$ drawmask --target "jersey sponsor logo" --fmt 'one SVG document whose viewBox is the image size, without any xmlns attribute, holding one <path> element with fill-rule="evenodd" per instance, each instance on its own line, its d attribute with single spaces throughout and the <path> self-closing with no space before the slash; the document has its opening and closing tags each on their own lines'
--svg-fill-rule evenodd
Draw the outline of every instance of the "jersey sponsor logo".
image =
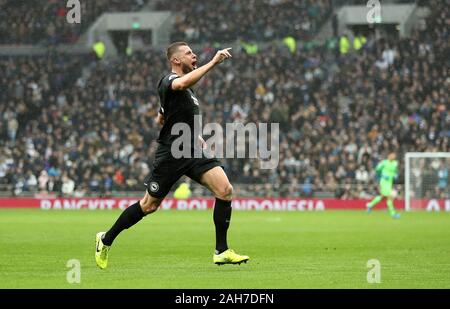
<svg viewBox="0 0 450 309">
<path fill-rule="evenodd" d="M 191 96 L 191 97 L 195 105 L 199 105 L 198 99 L 192 95 Z"/>
<path fill-rule="evenodd" d="M 149 187 L 151 192 L 158 192 L 159 188 L 159 184 L 156 182 L 151 182 Z"/>
</svg>

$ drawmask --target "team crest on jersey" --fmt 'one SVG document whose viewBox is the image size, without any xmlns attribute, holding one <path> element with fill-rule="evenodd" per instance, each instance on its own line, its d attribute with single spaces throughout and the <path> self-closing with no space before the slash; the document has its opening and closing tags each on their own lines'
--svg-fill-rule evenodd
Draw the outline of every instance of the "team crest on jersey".
<svg viewBox="0 0 450 309">
<path fill-rule="evenodd" d="M 149 186 L 150 191 L 153 192 L 158 192 L 159 188 L 159 184 L 156 182 L 151 182 Z"/>
</svg>

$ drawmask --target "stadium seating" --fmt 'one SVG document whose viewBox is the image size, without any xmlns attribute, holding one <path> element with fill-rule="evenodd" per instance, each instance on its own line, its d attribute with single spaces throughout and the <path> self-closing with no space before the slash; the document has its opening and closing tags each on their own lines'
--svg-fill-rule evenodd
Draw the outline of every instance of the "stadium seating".
<svg viewBox="0 0 450 309">
<path fill-rule="evenodd" d="M 80 1 L 81 7 L 81 24 L 70 24 L 66 22 L 66 14 L 67 10 L 66 5 L 67 1 L 49 0 L 29 0 L 25 1 L 9 0 L 0 0 L 0 44 L 39 44 L 50 45 L 64 43 L 74 43 L 79 37 L 96 18 L 105 12 L 128 11 L 138 10 L 143 7 L 146 1 L 140 0 L 110 0 Z"/>
<path fill-rule="evenodd" d="M 392 148 L 401 155 L 407 151 L 449 151 L 450 119 L 448 84 L 448 65 L 449 43 L 445 22 L 450 17 L 449 8 L 439 1 L 433 1 L 432 13 L 424 29 L 417 29 L 409 39 L 393 40 L 369 38 L 361 50 L 342 55 L 326 46 L 310 47 L 303 45 L 293 54 L 281 43 L 268 44 L 252 55 L 243 50 L 232 50 L 236 55 L 231 62 L 221 65 L 202 80 L 197 90 L 205 116 L 203 122 L 279 122 L 281 130 L 280 165 L 275 171 L 257 169 L 257 160 L 224 160 L 232 182 L 244 186 L 236 186 L 237 194 L 281 196 L 309 196 L 329 192 L 340 198 L 366 197 L 376 190 L 372 167 Z M 61 192 L 73 182 L 75 195 L 116 191 L 141 191 L 143 178 L 148 171 L 151 157 L 155 150 L 158 127 L 154 122 L 158 104 L 155 88 L 157 81 L 167 70 L 167 62 L 160 52 L 150 51 L 107 62 L 99 62 L 89 56 L 64 57 L 58 54 L 50 54 L 44 57 L 1 57 L 0 100 L 0 186 L 15 193 L 43 191 Z M 200 1 L 192 1 L 192 18 L 178 23 L 177 30 L 186 27 L 199 27 L 199 39 L 237 39 L 238 29 L 222 29 L 223 33 L 204 32 L 204 25 L 194 25 L 195 14 L 203 14 Z M 248 39 L 275 39 L 284 31 L 283 24 L 275 24 L 273 35 L 265 37 L 263 33 L 245 33 Z M 254 1 L 236 1 L 242 6 L 224 7 L 219 10 L 235 10 L 244 15 Z M 196 51 L 202 61 L 210 59 L 216 51 L 205 43 L 203 48 Z M 265 1 L 263 5 L 272 6 L 293 5 L 291 1 Z M 173 35 L 188 40 L 195 40 L 182 31 Z M 326 12 L 326 0 L 321 8 L 320 12 Z M 175 8 L 178 1 L 169 1 Z M 173 8 L 161 4 L 159 8 Z"/>
<path fill-rule="evenodd" d="M 322 23 L 331 13 L 331 0 L 325 0 L 316 1 L 310 0 L 301 1 L 295 0 L 261 0 L 205 1 L 197 0 L 189 1 L 189 5 L 183 5 L 183 0 L 166 1 L 158 0 L 155 8 L 161 10 L 170 10 L 177 14 L 177 18 L 172 36 L 172 41 L 183 40 L 195 43 L 218 42 L 228 42 L 240 39 L 251 41 L 266 41 L 284 37 L 289 35 L 304 39 L 310 38 L 319 28 Z"/>
</svg>

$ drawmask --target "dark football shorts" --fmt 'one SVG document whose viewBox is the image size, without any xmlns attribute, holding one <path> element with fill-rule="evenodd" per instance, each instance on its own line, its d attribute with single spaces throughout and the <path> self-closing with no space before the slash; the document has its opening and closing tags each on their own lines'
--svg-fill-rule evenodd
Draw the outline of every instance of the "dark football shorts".
<svg viewBox="0 0 450 309">
<path fill-rule="evenodd" d="M 214 158 L 208 158 L 202 155 L 202 158 L 181 158 L 177 159 L 172 156 L 169 146 L 159 144 L 155 156 L 149 175 L 146 178 L 144 182 L 148 192 L 152 197 L 159 198 L 164 198 L 168 193 L 173 185 L 178 181 L 181 176 L 185 175 L 197 182 L 200 183 L 201 176 L 207 171 L 215 167 L 219 166 L 223 167 L 218 159 Z"/>
</svg>

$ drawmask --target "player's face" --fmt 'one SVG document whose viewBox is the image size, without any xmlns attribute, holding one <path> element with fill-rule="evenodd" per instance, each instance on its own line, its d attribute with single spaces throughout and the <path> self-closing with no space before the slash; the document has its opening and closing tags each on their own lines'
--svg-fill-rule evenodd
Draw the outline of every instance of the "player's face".
<svg viewBox="0 0 450 309">
<path fill-rule="evenodd" d="M 192 71 L 197 68 L 197 57 L 195 53 L 193 53 L 193 52 L 189 46 L 180 46 L 177 54 L 180 62 L 183 73 L 186 74 Z"/>
<path fill-rule="evenodd" d="M 388 159 L 391 161 L 395 160 L 396 158 L 396 154 L 395 153 L 391 153 L 388 155 Z"/>
</svg>

